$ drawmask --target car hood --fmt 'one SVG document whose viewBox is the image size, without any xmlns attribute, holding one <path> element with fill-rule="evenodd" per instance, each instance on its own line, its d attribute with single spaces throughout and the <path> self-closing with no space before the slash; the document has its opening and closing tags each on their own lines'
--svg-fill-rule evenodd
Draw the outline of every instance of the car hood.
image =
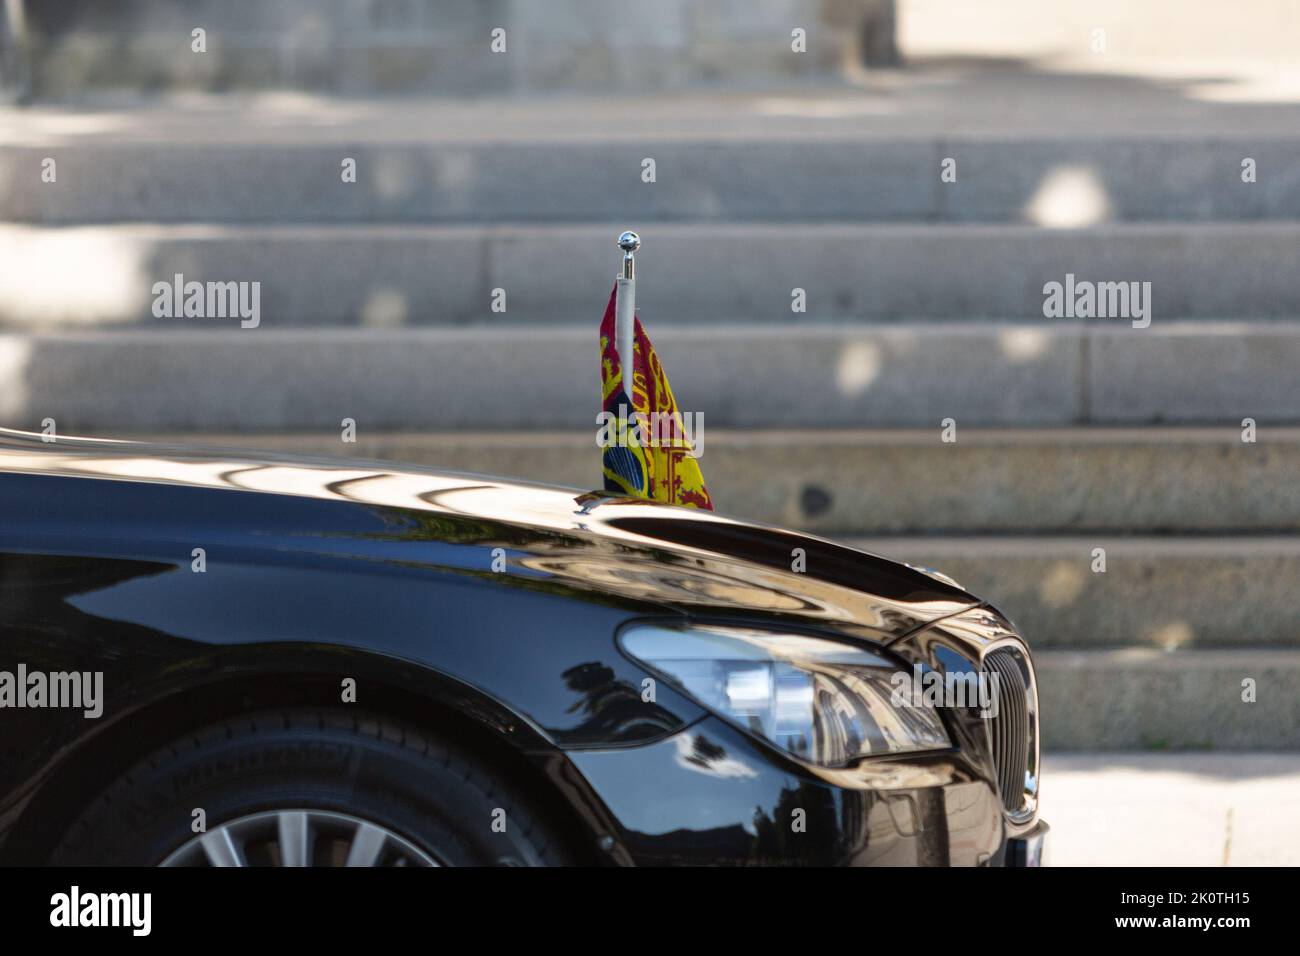
<svg viewBox="0 0 1300 956">
<path fill-rule="evenodd" d="M 437 514 L 439 539 L 461 545 L 500 548 L 540 586 L 560 587 L 641 609 L 656 608 L 698 616 L 768 620 L 815 626 L 886 644 L 982 602 L 964 590 L 913 567 L 813 536 L 691 509 L 567 488 L 381 462 L 256 453 L 62 437 L 47 443 L 37 435 L 0 429 L 0 471 L 153 483 L 336 501 L 368 509 Z M 412 561 L 431 543 L 426 524 L 409 536 Z"/>
</svg>

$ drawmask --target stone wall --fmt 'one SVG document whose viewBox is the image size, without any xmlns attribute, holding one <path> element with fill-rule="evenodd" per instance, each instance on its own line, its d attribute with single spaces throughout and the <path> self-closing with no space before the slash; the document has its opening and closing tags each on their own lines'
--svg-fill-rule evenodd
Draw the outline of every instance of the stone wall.
<svg viewBox="0 0 1300 956">
<path fill-rule="evenodd" d="M 753 86 L 832 76 L 859 59 L 864 38 L 875 55 L 891 56 L 893 0 L 659 0 L 652 4 L 613 4 L 605 0 L 218 0 L 121 0 L 110 5 L 90 0 L 27 0 L 33 82 L 37 95 L 56 97 L 105 88 L 222 90 L 286 88 L 341 94 L 430 93 L 470 94 L 554 90 L 666 90 L 708 86 Z M 494 28 L 505 29 L 506 52 L 495 55 L 489 47 Z M 206 53 L 191 51 L 191 30 L 206 30 Z M 793 30 L 806 30 L 806 51 L 792 50 Z"/>
</svg>

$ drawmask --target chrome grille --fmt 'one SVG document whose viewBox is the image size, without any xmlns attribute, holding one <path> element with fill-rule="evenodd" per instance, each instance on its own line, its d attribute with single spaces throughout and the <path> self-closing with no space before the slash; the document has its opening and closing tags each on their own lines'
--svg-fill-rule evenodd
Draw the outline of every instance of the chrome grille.
<svg viewBox="0 0 1300 956">
<path fill-rule="evenodd" d="M 984 670 L 997 676 L 998 714 L 988 720 L 991 750 L 1000 793 L 1006 812 L 1015 816 L 1026 811 L 1028 781 L 1032 780 L 1037 769 L 1030 764 L 1036 760 L 1037 715 L 1028 670 L 1021 655 L 1010 649 L 998 649 L 984 657 Z"/>
</svg>

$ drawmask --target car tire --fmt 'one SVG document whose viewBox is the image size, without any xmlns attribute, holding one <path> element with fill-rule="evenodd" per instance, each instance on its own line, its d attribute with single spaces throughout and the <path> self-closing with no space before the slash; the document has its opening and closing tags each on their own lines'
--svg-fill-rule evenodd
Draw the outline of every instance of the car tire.
<svg viewBox="0 0 1300 956">
<path fill-rule="evenodd" d="M 399 721 L 332 710 L 298 710 L 252 714 L 209 726 L 154 752 L 117 780 L 83 812 L 52 856 L 55 864 L 128 865 L 295 865 L 356 865 L 347 853 L 347 821 L 360 821 L 369 834 L 388 833 L 387 856 L 368 865 L 559 865 L 568 861 L 559 836 L 510 781 L 450 743 Z M 250 843 L 232 859 L 218 859 L 210 850 L 213 841 L 266 819 L 268 815 L 304 814 L 323 822 L 321 833 L 314 830 L 303 852 L 301 840 L 285 840 L 288 852 L 268 842 Z M 300 855 L 286 861 L 296 845 Z M 200 809 L 205 827 L 198 832 Z"/>
</svg>

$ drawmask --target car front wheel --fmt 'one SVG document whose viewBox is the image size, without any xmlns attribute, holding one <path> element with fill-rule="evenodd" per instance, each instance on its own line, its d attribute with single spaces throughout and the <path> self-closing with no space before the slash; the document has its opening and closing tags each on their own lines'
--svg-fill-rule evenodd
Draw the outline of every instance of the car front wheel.
<svg viewBox="0 0 1300 956">
<path fill-rule="evenodd" d="M 567 861 L 559 837 L 512 782 L 452 744 L 401 722 L 331 710 L 297 710 L 250 715 L 215 724 L 178 740 L 139 762 L 90 805 L 70 830 L 53 857 L 54 863 L 191 866 L 353 866 L 556 865 Z"/>
</svg>

